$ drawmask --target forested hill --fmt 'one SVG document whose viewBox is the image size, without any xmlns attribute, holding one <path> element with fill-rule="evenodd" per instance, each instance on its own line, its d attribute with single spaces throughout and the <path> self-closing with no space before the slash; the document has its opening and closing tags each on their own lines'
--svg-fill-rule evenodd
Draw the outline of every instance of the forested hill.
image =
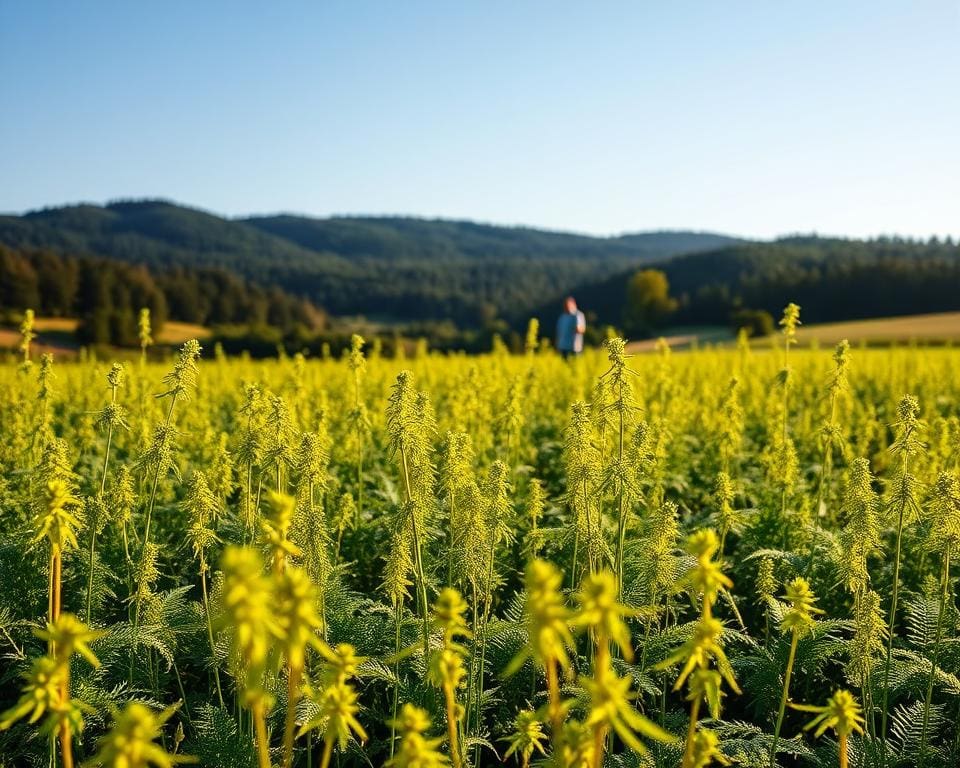
<svg viewBox="0 0 960 768">
<path fill-rule="evenodd" d="M 13 249 L 0 244 L 0 317 L 8 322 L 30 308 L 40 315 L 79 319 L 78 340 L 86 343 L 131 346 L 138 343 L 136 318 L 142 308 L 150 309 L 154 329 L 159 331 L 167 319 L 208 326 L 271 327 L 281 332 L 314 332 L 324 329 L 326 317 L 305 298 L 294 296 L 276 287 L 265 288 L 223 268 L 176 266 L 160 269 L 114 260 L 83 256 L 61 255 L 48 249 L 36 248 Z"/>
<path fill-rule="evenodd" d="M 777 318 L 785 305 L 792 300 L 801 305 L 806 322 L 826 322 L 874 317 L 959 310 L 960 302 L 960 245 L 949 241 L 917 241 L 892 238 L 861 240 L 809 237 L 791 237 L 763 243 L 740 243 L 713 250 L 680 256 L 652 266 L 663 271 L 668 278 L 671 294 L 679 300 L 678 311 L 670 321 L 679 324 L 704 324 L 727 323 L 738 308 L 765 310 Z M 582 306 L 593 310 L 600 322 L 621 324 L 631 270 L 578 286 L 575 292 Z M 540 306 L 541 315 L 551 311 L 558 297 L 551 297 Z"/>
<path fill-rule="evenodd" d="M 307 298 L 335 315 L 364 315 L 402 320 L 449 319 L 461 325 L 473 325 L 495 314 L 512 321 L 522 320 L 547 296 L 563 293 L 573 287 L 677 254 L 708 250 L 738 241 L 720 235 L 690 232 L 654 232 L 607 238 L 454 221 L 391 217 L 346 217 L 321 219 L 287 215 L 229 219 L 164 201 L 139 201 L 51 208 L 18 216 L 0 216 L 0 243 L 15 248 L 43 248 L 69 254 L 82 254 L 148 265 L 153 268 L 177 266 L 226 268 L 266 286 L 274 285 Z"/>
</svg>

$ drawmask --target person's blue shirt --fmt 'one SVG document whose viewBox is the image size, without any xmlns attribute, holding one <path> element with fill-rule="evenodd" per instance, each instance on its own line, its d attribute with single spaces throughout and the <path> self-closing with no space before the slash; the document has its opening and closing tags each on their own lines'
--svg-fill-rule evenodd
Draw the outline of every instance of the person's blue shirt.
<svg viewBox="0 0 960 768">
<path fill-rule="evenodd" d="M 580 353 L 583 349 L 583 330 L 585 326 L 585 316 L 580 310 L 572 312 L 565 312 L 560 315 L 557 321 L 556 336 L 558 351 L 568 353 Z"/>
</svg>

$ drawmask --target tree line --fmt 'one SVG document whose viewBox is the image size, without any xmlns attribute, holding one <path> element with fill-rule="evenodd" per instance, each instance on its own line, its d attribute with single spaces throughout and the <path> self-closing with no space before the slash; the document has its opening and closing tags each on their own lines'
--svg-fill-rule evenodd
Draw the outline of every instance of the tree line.
<svg viewBox="0 0 960 768">
<path fill-rule="evenodd" d="M 45 249 L 13 249 L 0 245 L 0 313 L 8 314 L 32 308 L 40 315 L 75 317 L 81 319 L 76 338 L 83 344 L 137 345 L 137 316 L 141 307 L 150 309 L 154 330 L 159 331 L 167 319 L 210 326 L 224 325 L 269 326 L 285 331 L 294 329 L 321 330 L 326 324 L 326 314 L 307 300 L 290 294 L 279 288 L 258 286 L 225 269 L 214 267 L 191 268 L 180 266 L 165 270 L 92 257 L 64 255 Z"/>
<path fill-rule="evenodd" d="M 791 300 L 801 305 L 808 322 L 828 322 L 960 310 L 960 246 L 949 239 L 921 241 L 887 238 L 866 241 L 799 237 L 764 243 L 745 243 L 709 252 L 680 256 L 640 271 L 632 270 L 580 288 L 574 292 L 581 306 L 593 313 L 596 321 L 623 327 L 633 337 L 652 335 L 665 325 L 746 325 L 755 330 L 772 326 L 772 318 Z M 556 313 L 559 298 L 540 311 Z"/>
</svg>

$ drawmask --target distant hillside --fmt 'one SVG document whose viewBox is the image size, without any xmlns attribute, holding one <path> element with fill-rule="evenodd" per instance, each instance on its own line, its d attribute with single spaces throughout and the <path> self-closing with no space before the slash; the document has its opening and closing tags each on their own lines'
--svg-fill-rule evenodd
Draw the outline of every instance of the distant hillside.
<svg viewBox="0 0 960 768">
<path fill-rule="evenodd" d="M 806 322 L 825 322 L 960 310 L 960 244 L 936 241 L 923 242 L 887 238 L 866 241 L 796 236 L 767 243 L 740 243 L 713 250 L 679 256 L 654 265 L 667 273 L 671 294 L 681 300 L 678 312 L 671 322 L 681 324 L 726 324 L 737 307 L 765 310 L 778 318 L 783 307 L 792 300 L 801 305 Z M 594 312 L 599 322 L 619 324 L 623 317 L 626 284 L 634 269 L 578 286 L 574 291 L 581 306 Z M 560 298 L 556 296 L 540 305 L 540 315 L 549 314 Z"/>
<path fill-rule="evenodd" d="M 576 285 L 597 280 L 639 265 L 684 253 L 714 249 L 739 241 L 720 235 L 690 232 L 654 232 L 607 238 L 463 222 L 394 217 L 321 219 L 287 215 L 229 219 L 163 201 L 143 201 L 53 208 L 17 216 L 0 216 L 0 243 L 16 248 L 46 248 L 62 253 L 91 255 L 161 268 L 180 266 L 225 268 L 264 285 L 274 285 L 307 298 L 336 315 L 360 315 L 399 320 L 448 319 L 471 326 L 495 314 L 512 321 L 523 320 L 545 297 L 563 293 Z"/>
</svg>

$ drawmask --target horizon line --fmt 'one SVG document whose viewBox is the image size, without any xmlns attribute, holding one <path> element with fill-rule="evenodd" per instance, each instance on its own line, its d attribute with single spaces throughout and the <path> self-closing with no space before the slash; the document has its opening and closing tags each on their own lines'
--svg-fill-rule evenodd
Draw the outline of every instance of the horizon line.
<svg viewBox="0 0 960 768">
<path fill-rule="evenodd" d="M 242 222 L 254 219 L 285 216 L 320 221 L 351 219 L 404 219 L 431 222 L 460 223 L 506 229 L 523 230 L 603 240 L 612 240 L 629 236 L 660 234 L 683 234 L 712 235 L 747 242 L 760 243 L 799 238 L 817 238 L 826 240 L 875 241 L 886 239 L 925 242 L 935 239 L 960 241 L 960 233 L 933 233 L 926 235 L 904 234 L 893 232 L 880 232 L 862 236 L 826 233 L 815 229 L 787 231 L 771 237 L 751 236 L 704 228 L 671 226 L 642 229 L 625 229 L 615 232 L 600 233 L 574 229 L 563 229 L 527 223 L 509 223 L 465 217 L 457 217 L 418 213 L 382 212 L 376 213 L 340 212 L 321 214 L 285 209 L 268 212 L 251 212 L 232 214 L 162 196 L 111 197 L 103 201 L 82 200 L 51 204 L 14 211 L 0 211 L 0 215 L 20 218 L 45 212 L 86 206 L 102 208 L 126 204 L 164 204 L 209 215 L 227 221 Z"/>
</svg>

